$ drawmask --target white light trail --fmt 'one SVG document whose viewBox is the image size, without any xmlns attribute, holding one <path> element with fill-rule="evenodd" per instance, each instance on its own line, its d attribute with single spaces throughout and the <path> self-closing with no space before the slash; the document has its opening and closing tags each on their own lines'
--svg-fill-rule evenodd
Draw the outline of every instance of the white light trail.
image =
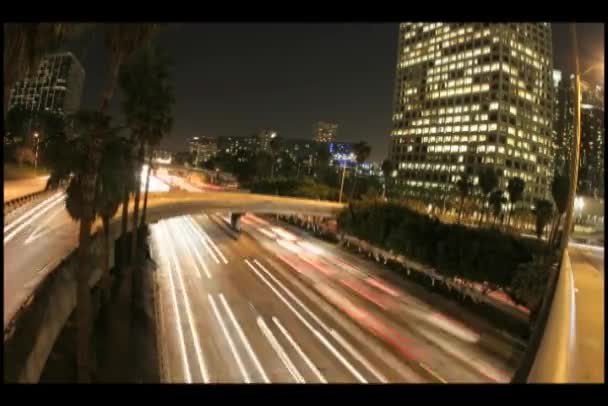
<svg viewBox="0 0 608 406">
<path fill-rule="evenodd" d="M 211 294 L 208 294 L 208 299 L 212 306 L 213 311 L 227 340 L 229 344 L 232 353 L 234 357 L 246 383 L 250 383 L 250 378 L 246 370 L 243 365 L 241 358 L 237 351 L 233 341 L 226 327 L 223 319 Z"/>
<path fill-rule="evenodd" d="M 64 194 L 62 197 L 48 205 L 42 210 L 38 212 L 27 220 L 21 224 L 7 236 L 4 239 L 4 244 L 12 240 L 15 235 L 34 221 L 36 220 L 49 210 L 58 204 L 64 201 L 66 197 Z"/>
<path fill-rule="evenodd" d="M 229 263 L 223 254 L 219 249 L 214 242 L 208 235 L 205 231 L 192 217 L 193 216 L 188 216 L 187 218 L 195 227 L 199 229 L 201 233 L 207 240 L 215 250 L 225 264 Z"/>
<path fill-rule="evenodd" d="M 189 251 L 193 253 L 197 261 L 204 271 L 208 279 L 211 279 L 212 277 L 203 259 L 202 259 L 192 241 L 190 241 L 190 236 L 194 237 L 192 231 L 185 225 L 185 221 L 182 219 L 178 219 L 183 222 L 177 224 L 183 229 L 183 235 L 185 236 L 184 241 L 186 241 L 186 246 L 188 247 Z"/>
<path fill-rule="evenodd" d="M 314 364 L 308 357 L 283 326 L 277 318 L 273 316 L 272 319 L 275 324 L 286 338 L 292 346 L 313 372 L 322 383 L 327 383 L 327 380 L 325 378 Z"/>
<path fill-rule="evenodd" d="M 178 280 L 185 304 L 190 329 L 192 334 L 193 342 L 202 376 L 205 383 L 209 382 L 208 374 L 200 345 L 200 339 L 196 330 L 194 319 L 191 308 L 190 303 L 182 276 L 182 271 L 176 256 L 175 250 L 170 237 L 167 242 L 167 248 L 175 266 L 178 277 Z M 167 224 L 164 222 L 160 222 L 164 227 L 168 228 Z M 168 229 L 164 231 L 169 235 Z"/>
<path fill-rule="evenodd" d="M 273 334 L 268 327 L 264 321 L 261 316 L 258 316 L 257 323 L 260 329 L 269 342 L 273 349 L 277 354 L 287 369 L 290 373 L 293 379 L 298 383 L 306 383 L 306 382 L 295 366 Z"/>
<path fill-rule="evenodd" d="M 15 226 L 21 221 L 28 218 L 34 213 L 42 208 L 48 204 L 51 204 L 51 201 L 57 200 L 65 195 L 65 193 L 57 193 L 31 208 L 22 215 L 20 217 L 4 227 L 4 232 L 8 231 Z"/>
<path fill-rule="evenodd" d="M 244 344 L 251 358 L 254 362 L 263 379 L 265 383 L 271 383 L 250 344 L 241 327 L 235 317 L 224 296 L 221 292 L 220 294 L 220 300 L 225 308 L 226 312 L 236 329 L 239 335 L 241 340 Z"/>
</svg>

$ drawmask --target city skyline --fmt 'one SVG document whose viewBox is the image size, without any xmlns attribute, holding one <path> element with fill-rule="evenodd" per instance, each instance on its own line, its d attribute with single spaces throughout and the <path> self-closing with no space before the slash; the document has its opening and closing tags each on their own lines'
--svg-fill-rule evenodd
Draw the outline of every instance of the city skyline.
<svg viewBox="0 0 608 406">
<path fill-rule="evenodd" d="M 378 161 L 387 156 L 390 134 L 398 32 L 398 23 L 366 24 L 211 24 L 181 24 L 169 27 L 157 38 L 174 62 L 174 75 L 176 94 L 175 125 L 171 136 L 163 140 L 161 146 L 174 152 L 187 150 L 187 140 L 195 135 L 222 136 L 246 136 L 260 128 L 273 127 L 285 138 L 309 138 L 311 126 L 322 119 L 339 125 L 338 141 L 367 141 L 372 147 L 371 160 Z M 98 108 L 100 91 L 108 77 L 106 51 L 98 32 L 65 46 L 77 55 L 87 72 L 82 101 L 82 108 Z M 583 69 L 597 62 L 603 51 L 603 24 L 578 24 L 579 52 Z M 553 23 L 554 68 L 570 73 L 572 64 L 571 38 L 567 23 Z M 120 112 L 120 94 L 112 102 L 112 112 Z M 589 73 L 588 79 L 596 81 L 604 77 L 596 70 Z M 184 41 L 190 37 L 200 37 L 201 41 Z M 225 50 L 242 49 L 241 53 Z"/>
</svg>

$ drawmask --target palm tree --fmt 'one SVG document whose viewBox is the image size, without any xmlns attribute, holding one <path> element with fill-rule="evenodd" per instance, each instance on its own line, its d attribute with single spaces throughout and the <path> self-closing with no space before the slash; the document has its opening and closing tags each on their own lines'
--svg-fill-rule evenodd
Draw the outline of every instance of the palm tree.
<svg viewBox="0 0 608 406">
<path fill-rule="evenodd" d="M 28 74 L 37 72 L 40 62 L 45 55 L 57 49 L 64 39 L 77 36 L 91 24 L 57 23 L 9 23 L 4 25 L 4 113 L 6 118 L 9 97 L 12 86 Z"/>
<path fill-rule="evenodd" d="M 517 202 L 522 201 L 525 188 L 525 182 L 522 178 L 518 177 L 513 177 L 515 178 L 510 179 L 507 186 L 508 196 L 509 194 L 509 202 L 511 203 L 511 207 L 509 211 L 507 221 L 507 225 L 509 225 L 511 219 L 511 215 Z"/>
<path fill-rule="evenodd" d="M 468 176 L 469 175 L 463 175 L 456 183 L 460 199 L 460 203 L 458 219 L 458 223 L 460 223 L 462 215 L 465 199 L 469 196 L 473 186 Z"/>
<path fill-rule="evenodd" d="M 90 242 L 90 234 L 92 223 L 94 219 L 94 203 L 98 170 L 101 159 L 104 131 L 100 126 L 93 134 L 94 138 L 92 144 L 88 150 L 85 170 L 81 182 L 83 198 L 83 214 L 80 222 L 79 239 L 79 268 L 77 306 L 78 337 L 77 344 L 78 382 L 86 382 L 90 381 L 89 355 L 90 303 L 90 292 L 88 286 L 88 273 L 86 272 Z M 111 74 L 102 95 L 102 99 L 99 111 L 103 116 L 108 107 L 116 85 L 121 66 L 125 63 L 132 53 L 144 44 L 158 28 L 158 24 L 107 24 L 105 34 L 106 44 L 110 52 L 110 60 Z"/>
<path fill-rule="evenodd" d="M 495 171 L 490 167 L 485 167 L 479 174 L 479 186 L 481 190 L 482 194 L 482 200 L 487 201 L 491 192 L 498 186 L 499 179 Z M 483 216 L 487 211 L 487 209 L 484 209 L 482 205 L 482 212 L 479 221 L 479 227 L 482 224 Z"/>
<path fill-rule="evenodd" d="M 389 184 L 390 177 L 392 176 L 392 172 L 394 171 L 394 165 L 391 160 L 387 159 L 385 159 L 382 163 L 381 169 L 383 173 L 384 177 L 385 184 L 384 191 L 384 195 L 386 198 L 387 194 L 387 191 Z"/>
<path fill-rule="evenodd" d="M 564 213 L 566 212 L 568 202 L 569 184 L 570 182 L 568 174 L 557 174 L 554 178 L 551 185 L 551 193 L 556 206 L 558 215 L 557 215 L 553 224 L 549 239 L 550 246 L 552 246 L 557 235 L 557 231 Z"/>
<path fill-rule="evenodd" d="M 358 165 L 362 165 L 369 157 L 371 153 L 371 147 L 366 141 L 360 141 L 362 142 L 355 143 L 352 148 L 353 152 L 356 157 L 356 161 Z M 353 187 L 352 185 L 350 200 L 352 200 L 355 192 L 357 182 L 356 169 L 354 172 L 354 176 Z"/>
<path fill-rule="evenodd" d="M 534 211 L 536 222 L 535 221 L 536 229 L 536 234 L 538 239 L 540 240 L 546 226 L 550 221 L 553 215 L 553 205 L 551 201 L 544 199 L 537 199 Z"/>
<path fill-rule="evenodd" d="M 504 191 L 500 190 L 495 190 L 490 194 L 489 199 L 489 204 L 492 209 L 492 213 L 494 217 L 494 224 L 495 224 L 501 212 L 503 207 L 507 201 L 504 195 Z"/>
</svg>

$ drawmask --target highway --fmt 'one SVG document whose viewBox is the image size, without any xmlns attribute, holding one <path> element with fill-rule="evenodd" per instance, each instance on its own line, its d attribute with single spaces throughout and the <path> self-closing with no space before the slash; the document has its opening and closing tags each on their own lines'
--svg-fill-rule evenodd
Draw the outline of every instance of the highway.
<svg viewBox="0 0 608 406">
<path fill-rule="evenodd" d="M 27 204 L 12 212 L 5 218 L 4 229 L 4 328 L 19 307 L 48 272 L 77 247 L 78 237 L 78 223 L 71 219 L 65 208 L 65 193 L 57 192 L 47 198 Z"/>
<path fill-rule="evenodd" d="M 604 383 L 604 377 L 604 266 L 604 248 L 571 243 L 568 249 L 574 275 L 576 302 L 576 352 L 575 373 L 576 383 Z"/>
<path fill-rule="evenodd" d="M 252 215 L 242 217 L 243 232 L 238 238 L 229 230 L 226 214 L 202 214 L 163 220 L 151 226 L 151 253 L 158 267 L 155 277 L 158 285 L 159 337 L 164 382 L 338 383 L 417 382 L 453 383 L 460 382 L 508 382 L 522 354 L 514 342 L 482 326 L 470 326 L 447 316 L 428 304 L 428 298 L 415 296 L 383 278 L 381 268 L 311 237 Z"/>
</svg>

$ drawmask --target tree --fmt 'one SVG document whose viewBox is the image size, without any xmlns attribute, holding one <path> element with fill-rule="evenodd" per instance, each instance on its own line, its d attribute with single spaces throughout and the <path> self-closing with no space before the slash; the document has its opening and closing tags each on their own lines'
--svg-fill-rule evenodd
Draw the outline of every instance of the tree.
<svg viewBox="0 0 608 406">
<path fill-rule="evenodd" d="M 394 170 L 394 165 L 391 160 L 387 159 L 385 159 L 382 163 L 381 169 L 383 173 L 384 177 L 384 195 L 386 198 L 387 194 L 387 190 L 389 186 L 389 181 L 391 177 Z"/>
<path fill-rule="evenodd" d="M 6 134 L 5 137 L 12 142 L 20 141 L 27 144 L 31 135 L 31 121 L 33 117 L 32 112 L 28 110 L 22 105 L 16 105 L 16 106 L 7 111 L 5 125 Z"/>
<path fill-rule="evenodd" d="M 100 126 L 93 134 L 93 141 L 87 152 L 87 157 L 85 170 L 81 183 L 83 199 L 83 215 L 80 223 L 78 256 L 79 254 L 79 270 L 77 280 L 78 289 L 77 298 L 77 318 L 78 332 L 77 347 L 78 381 L 87 383 L 90 379 L 89 350 L 90 326 L 90 293 L 88 285 L 88 259 L 90 243 L 90 234 L 92 223 L 94 219 L 94 203 L 98 170 L 102 152 L 104 129 Z M 103 92 L 99 112 L 102 116 L 108 107 L 116 86 L 121 66 L 127 61 L 131 54 L 149 40 L 151 36 L 158 28 L 158 24 L 140 24 L 127 23 L 123 24 L 104 24 L 106 45 L 110 52 L 110 77 Z"/>
<path fill-rule="evenodd" d="M 511 208 L 510 208 L 507 220 L 507 225 L 510 225 L 511 215 L 515 206 L 518 202 L 523 200 L 523 196 L 525 188 L 525 182 L 522 178 L 518 177 L 513 177 L 515 178 L 510 179 L 507 186 L 508 196 L 509 194 L 509 200 L 511 204 Z"/>
<path fill-rule="evenodd" d="M 504 191 L 500 190 L 495 190 L 490 194 L 489 199 L 489 204 L 492 209 L 492 213 L 495 218 L 494 223 L 495 224 L 498 218 L 502 211 L 504 205 L 507 201 L 504 195 Z"/>
<path fill-rule="evenodd" d="M 318 143 L 315 153 L 315 175 L 318 179 L 325 177 L 331 158 L 328 147 L 328 143 Z"/>
<path fill-rule="evenodd" d="M 493 168 L 489 167 L 484 167 L 479 174 L 479 186 L 481 190 L 482 194 L 482 200 L 487 201 L 491 192 L 498 186 L 499 180 L 497 175 Z M 483 220 L 483 216 L 487 209 L 482 209 L 482 213 L 479 220 L 479 226 L 481 226 Z"/>
<path fill-rule="evenodd" d="M 21 145 L 23 146 L 18 146 L 15 150 L 15 159 L 17 163 L 17 164 L 21 166 L 24 162 L 31 164 L 33 164 L 35 160 L 35 155 L 31 147 L 25 146 Z"/>
<path fill-rule="evenodd" d="M 352 148 L 353 152 L 355 155 L 357 164 L 362 165 L 369 157 L 371 153 L 371 147 L 366 141 L 360 141 L 362 142 L 355 143 Z M 354 172 L 354 179 L 351 191 L 350 199 L 352 200 L 354 196 L 357 181 L 356 170 Z"/>
<path fill-rule="evenodd" d="M 264 178 L 269 176 L 269 174 L 272 170 L 273 164 L 273 158 L 268 152 L 264 151 L 258 151 L 255 155 L 254 161 L 255 175 L 260 178 Z"/>
<path fill-rule="evenodd" d="M 468 175 L 462 175 L 456 183 L 460 199 L 460 203 L 458 219 L 458 223 L 460 223 L 462 215 L 465 199 L 470 195 L 473 185 L 469 179 Z"/>
<path fill-rule="evenodd" d="M 555 219 L 549 239 L 549 245 L 553 246 L 561 220 L 567 208 L 568 201 L 569 185 L 570 182 L 568 174 L 558 174 L 553 178 L 551 185 L 551 192 L 558 214 Z"/>
<path fill-rule="evenodd" d="M 546 226 L 550 221 L 553 215 L 553 205 L 551 201 L 544 199 L 537 199 L 536 202 L 534 211 L 535 217 L 535 222 L 537 238 L 540 239 L 543 233 Z"/>
</svg>

